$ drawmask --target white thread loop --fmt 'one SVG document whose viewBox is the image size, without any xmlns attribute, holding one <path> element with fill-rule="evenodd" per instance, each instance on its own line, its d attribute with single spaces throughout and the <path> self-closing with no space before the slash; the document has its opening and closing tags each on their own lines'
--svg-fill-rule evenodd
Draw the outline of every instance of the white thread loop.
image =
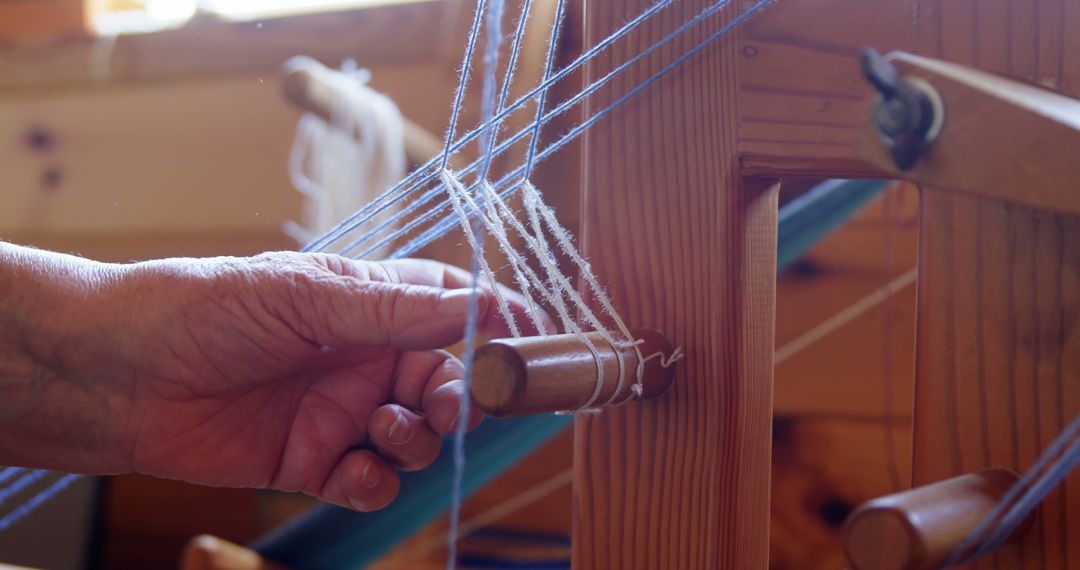
<svg viewBox="0 0 1080 570">
<path fill-rule="evenodd" d="M 287 221 L 284 227 L 285 232 L 300 243 L 304 243 L 334 227 L 339 219 L 360 208 L 391 187 L 406 174 L 406 163 L 404 144 L 404 119 L 392 100 L 367 86 L 371 74 L 366 69 L 356 69 L 355 62 L 345 61 L 341 71 L 327 69 L 313 60 L 298 57 L 293 63 L 332 87 L 333 98 L 330 118 L 326 120 L 311 113 L 304 114 L 298 125 L 288 162 L 288 171 L 293 186 L 305 197 L 301 223 Z M 388 207 L 374 220 L 386 222 L 388 227 L 397 227 L 396 217 L 401 206 L 393 205 Z M 388 253 L 383 247 L 372 253 L 376 256 Z"/>
</svg>

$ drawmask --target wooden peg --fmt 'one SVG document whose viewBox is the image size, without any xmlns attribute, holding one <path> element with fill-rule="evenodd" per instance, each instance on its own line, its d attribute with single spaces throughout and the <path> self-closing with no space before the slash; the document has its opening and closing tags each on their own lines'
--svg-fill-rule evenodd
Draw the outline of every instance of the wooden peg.
<svg viewBox="0 0 1080 570">
<path fill-rule="evenodd" d="M 253 550 L 247 548 L 211 535 L 200 535 L 191 539 L 185 547 L 182 560 L 180 566 L 181 570 L 286 570 L 281 566 L 268 562 Z"/>
<path fill-rule="evenodd" d="M 282 67 L 283 93 L 286 99 L 302 110 L 312 113 L 328 121 L 332 119 L 335 97 L 335 88 L 329 79 L 331 74 L 336 72 L 309 57 L 297 56 L 288 60 Z M 442 152 L 443 143 L 442 139 L 406 118 L 403 125 L 403 133 L 406 159 L 412 169 L 419 166 Z"/>
<path fill-rule="evenodd" d="M 670 342 L 659 332 L 647 328 L 631 331 L 635 338 L 641 341 L 636 347 L 646 359 L 643 370 L 641 395 L 634 394 L 632 387 L 637 383 L 638 353 L 633 347 L 618 348 L 605 341 L 598 332 L 586 334 L 596 349 L 595 353 L 576 335 L 571 334 L 494 340 L 478 348 L 475 354 L 471 395 L 476 406 L 489 415 L 498 417 L 575 410 L 587 405 L 597 406 L 659 396 L 670 387 L 674 374 L 674 366 L 665 366 L 660 360 L 670 357 L 674 350 Z M 599 392 L 593 399 L 599 379 L 598 371 L 602 365 L 603 376 Z"/>
<path fill-rule="evenodd" d="M 844 548 L 847 557 L 854 570 L 927 570 L 940 568 L 954 550 L 1018 480 L 1018 476 L 1010 470 L 995 468 L 953 478 L 907 491 L 872 500 L 862 505 L 849 517 L 844 530 Z M 1008 540 L 1017 540 L 1030 525 L 1030 518 Z"/>
</svg>

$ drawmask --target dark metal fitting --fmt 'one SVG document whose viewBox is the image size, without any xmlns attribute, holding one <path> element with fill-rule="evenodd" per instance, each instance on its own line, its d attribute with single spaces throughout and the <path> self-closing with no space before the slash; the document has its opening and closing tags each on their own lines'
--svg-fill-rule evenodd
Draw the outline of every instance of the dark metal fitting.
<svg viewBox="0 0 1080 570">
<path fill-rule="evenodd" d="M 861 65 L 864 76 L 878 92 L 873 111 L 873 122 L 880 138 L 888 149 L 895 164 L 901 170 L 910 170 L 940 133 L 944 118 L 944 105 L 938 92 L 927 82 L 919 78 L 902 76 L 892 63 L 872 48 L 865 48 L 861 55 Z"/>
</svg>

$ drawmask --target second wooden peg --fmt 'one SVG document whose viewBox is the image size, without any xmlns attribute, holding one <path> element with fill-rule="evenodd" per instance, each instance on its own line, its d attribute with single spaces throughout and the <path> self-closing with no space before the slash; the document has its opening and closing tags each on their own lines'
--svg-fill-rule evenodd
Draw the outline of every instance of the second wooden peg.
<svg viewBox="0 0 1080 570">
<path fill-rule="evenodd" d="M 675 351 L 670 343 L 661 333 L 648 329 L 630 331 L 639 342 L 636 346 L 613 346 L 598 333 L 585 334 L 593 345 L 594 351 L 578 336 L 572 334 L 495 340 L 478 348 L 475 354 L 471 395 L 474 404 L 486 414 L 498 417 L 565 411 L 620 403 L 633 399 L 657 397 L 668 389 L 674 376 L 674 368 L 667 360 Z M 639 352 L 645 359 L 641 372 L 641 394 L 636 394 L 632 387 L 638 383 Z"/>
</svg>

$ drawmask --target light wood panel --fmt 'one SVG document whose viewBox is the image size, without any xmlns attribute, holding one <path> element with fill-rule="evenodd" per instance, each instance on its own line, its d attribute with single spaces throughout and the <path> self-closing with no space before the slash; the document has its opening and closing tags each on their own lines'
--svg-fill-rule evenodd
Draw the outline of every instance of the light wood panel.
<svg viewBox="0 0 1080 570">
<path fill-rule="evenodd" d="M 156 81 L 186 79 L 196 76 L 274 72 L 283 61 L 295 55 L 309 55 L 335 66 L 345 57 L 355 58 L 361 66 L 402 64 L 436 60 L 460 52 L 454 26 L 458 2 L 450 0 L 415 0 L 360 9 L 234 22 L 207 18 L 173 30 L 122 35 L 114 39 L 84 39 L 79 41 L 53 42 L 17 50 L 0 50 L 0 90 L 38 90 L 45 86 L 57 89 L 91 88 L 104 82 Z M 62 4 L 57 0 L 39 2 L 20 0 L 27 4 Z"/>
<path fill-rule="evenodd" d="M 88 24 L 89 9 L 87 0 L 7 0 L 0 5 L 0 46 L 39 43 L 58 39 L 83 38 L 89 35 Z"/>
<path fill-rule="evenodd" d="M 628 322 L 661 330 L 686 351 L 671 392 L 655 401 L 629 405 L 576 420 L 574 562 L 576 568 L 764 568 L 768 554 L 768 500 L 777 188 L 768 181 L 744 181 L 737 172 L 734 65 L 738 42 L 733 35 L 715 44 L 596 126 L 586 139 L 582 245 Z M 677 3 L 644 26 L 640 35 L 600 57 L 590 73 L 600 74 L 703 9 L 710 2 L 696 0 Z M 588 46 L 652 3 L 648 1 L 591 2 L 586 9 Z M 612 88 L 590 102 L 595 110 L 664 65 L 662 56 L 613 80 Z M 699 29 L 673 42 L 670 52 L 681 53 L 706 35 Z"/>
<path fill-rule="evenodd" d="M 774 414 L 827 415 L 870 418 L 886 413 L 886 399 L 891 397 L 892 414 L 910 420 L 913 389 L 916 286 L 896 290 L 892 299 L 877 306 L 777 365 L 775 375 Z M 776 343 L 778 350 L 853 305 L 916 265 L 919 197 L 917 187 L 898 187 L 867 206 L 844 225 L 834 230 L 777 280 Z"/>
<path fill-rule="evenodd" d="M 283 221 L 297 217 L 301 197 L 290 185 L 285 167 L 298 113 L 282 100 L 276 73 L 166 84 L 144 84 L 51 96 L 0 96 L 0 167 L 7 204 L 0 212 L 0 232 L 61 231 L 70 233 L 130 231 L 172 231 L 197 228 L 203 231 L 280 228 Z M 415 122 L 437 129 L 442 120 L 441 106 L 431 104 L 433 92 L 450 102 L 445 87 L 452 79 L 437 62 L 423 65 L 373 69 L 374 87 L 392 95 Z"/>
</svg>

